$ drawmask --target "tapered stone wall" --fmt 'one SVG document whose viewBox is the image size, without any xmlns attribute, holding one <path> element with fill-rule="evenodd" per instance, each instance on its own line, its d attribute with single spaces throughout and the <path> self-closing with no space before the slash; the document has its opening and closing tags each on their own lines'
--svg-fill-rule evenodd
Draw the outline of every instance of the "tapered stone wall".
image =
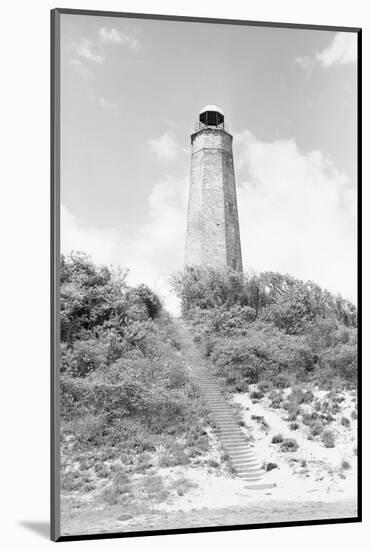
<svg viewBox="0 0 371 550">
<path fill-rule="evenodd" d="M 223 129 L 207 127 L 199 130 L 191 136 L 192 150 L 191 170 L 188 211 L 185 262 L 186 266 L 199 265 L 218 267 L 227 266 L 242 272 L 242 264 L 239 225 L 232 146 L 232 136 Z"/>
</svg>

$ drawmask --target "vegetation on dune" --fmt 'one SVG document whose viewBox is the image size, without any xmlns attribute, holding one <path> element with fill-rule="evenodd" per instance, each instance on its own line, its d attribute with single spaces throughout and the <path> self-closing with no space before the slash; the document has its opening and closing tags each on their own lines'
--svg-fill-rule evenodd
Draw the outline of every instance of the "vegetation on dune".
<svg viewBox="0 0 371 550">
<path fill-rule="evenodd" d="M 357 312 L 354 305 L 340 296 L 335 296 L 311 282 L 304 282 L 287 275 L 269 272 L 256 276 L 250 276 L 227 269 L 189 267 L 172 277 L 173 289 L 181 299 L 183 316 L 191 323 L 206 354 L 215 365 L 216 371 L 225 381 L 227 389 L 234 391 L 247 391 L 249 384 L 265 383 L 266 389 L 259 385 L 253 399 L 261 399 L 261 393 L 268 390 L 267 379 L 273 388 L 280 389 L 304 382 L 313 382 L 326 389 L 339 386 L 355 387 L 357 380 Z M 282 400 L 277 394 L 272 401 L 277 409 Z M 294 396 L 292 409 L 300 404 L 299 396 Z M 309 394 L 302 398 L 309 401 L 314 396 Z"/>
<path fill-rule="evenodd" d="M 157 467 L 189 463 L 208 449 L 209 440 L 206 430 L 206 413 L 196 387 L 192 383 L 178 353 L 178 346 L 172 325 L 157 296 L 147 286 L 130 287 L 126 280 L 126 272 L 95 266 L 87 256 L 81 253 L 74 253 L 61 260 L 61 403 L 62 487 L 66 491 L 91 491 L 103 484 L 102 498 L 112 503 L 130 496 L 132 489 L 128 474 L 153 472 Z M 147 481 L 143 489 L 148 495 L 152 486 L 159 490 L 159 480 Z"/>
<path fill-rule="evenodd" d="M 172 495 L 181 496 L 193 487 L 186 478 L 164 480 L 160 469 L 180 465 L 201 464 L 217 472 L 221 464 L 208 455 L 210 422 L 202 400 L 183 363 L 173 326 L 157 295 L 145 285 L 129 286 L 126 272 L 96 265 L 83 253 L 74 253 L 61 260 L 61 410 L 62 490 L 70 494 L 91 493 L 105 504 L 113 505 L 134 502 L 138 505 L 167 499 Z M 188 268 L 172 278 L 173 288 L 181 299 L 183 316 L 193 328 L 198 342 L 228 390 L 250 392 L 251 402 L 266 404 L 273 409 L 281 409 L 293 433 L 303 423 L 310 439 L 316 437 L 325 447 L 332 448 L 339 435 L 327 429 L 337 416 L 340 428 L 349 431 L 350 421 L 357 417 L 357 405 L 343 417 L 341 395 L 331 390 L 323 400 L 302 384 L 315 384 L 324 389 L 354 388 L 357 381 L 357 317 L 355 307 L 349 302 L 320 289 L 317 285 L 274 273 L 251 277 L 226 269 Z M 295 453 L 298 448 L 297 440 L 277 434 L 270 440 L 281 453 Z M 271 428 L 262 415 L 250 415 L 267 434 Z M 267 470 L 276 468 L 276 464 L 267 464 Z"/>
</svg>

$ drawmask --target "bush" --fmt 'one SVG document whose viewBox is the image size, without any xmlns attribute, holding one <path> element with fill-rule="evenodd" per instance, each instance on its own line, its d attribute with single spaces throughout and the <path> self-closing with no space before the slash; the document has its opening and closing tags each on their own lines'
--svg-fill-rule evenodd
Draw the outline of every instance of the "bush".
<svg viewBox="0 0 371 550">
<path fill-rule="evenodd" d="M 259 400 L 263 398 L 264 396 L 264 395 L 261 391 L 255 390 L 250 393 L 250 398 L 253 399 Z"/>
<path fill-rule="evenodd" d="M 351 465 L 347 460 L 343 459 L 341 463 L 341 469 L 343 470 L 347 470 L 351 469 Z"/>
<path fill-rule="evenodd" d="M 320 435 L 323 431 L 323 424 L 320 422 L 316 422 L 311 428 L 310 433 L 313 437 Z"/>
<path fill-rule="evenodd" d="M 323 354 L 321 361 L 325 370 L 329 370 L 333 373 L 335 373 L 346 380 L 356 383 L 357 381 L 358 360 L 357 343 L 355 341 L 347 344 L 340 344 L 332 348 L 327 349 Z"/>
<path fill-rule="evenodd" d="M 289 428 L 290 426 L 290 430 L 294 431 L 298 429 L 299 428 L 299 424 L 295 422 L 291 422 L 293 423 L 290 423 Z"/>
<path fill-rule="evenodd" d="M 111 505 L 115 505 L 119 503 L 125 503 L 132 493 L 132 488 L 131 483 L 129 478 L 126 474 L 122 469 L 117 469 L 114 475 L 112 483 L 104 489 L 102 494 L 103 498 L 107 503 Z"/>
<path fill-rule="evenodd" d="M 65 373 L 75 377 L 84 377 L 93 372 L 106 362 L 106 350 L 104 345 L 96 338 L 91 338 L 86 340 L 76 341 L 70 349 L 65 346 L 61 346 L 61 373 Z"/>
<path fill-rule="evenodd" d="M 298 387 L 293 387 L 291 392 L 288 397 L 289 401 L 290 401 L 295 404 L 298 405 L 302 404 L 305 400 L 305 394 L 301 387 L 296 386 Z"/>
<path fill-rule="evenodd" d="M 281 443 L 280 450 L 283 452 L 295 452 L 299 447 L 299 445 L 295 439 L 289 438 L 285 438 Z"/>
<path fill-rule="evenodd" d="M 313 401 L 314 397 L 314 395 L 312 391 L 310 390 L 308 390 L 304 392 L 303 401 L 305 403 L 311 403 Z"/>
<path fill-rule="evenodd" d="M 334 402 L 331 407 L 330 410 L 330 412 L 334 415 L 338 414 L 341 410 L 341 407 L 337 404 L 339 403 Z"/>
<path fill-rule="evenodd" d="M 251 419 L 254 420 L 255 420 L 264 428 L 269 428 L 269 426 L 264 417 L 259 415 L 251 415 Z"/>
<path fill-rule="evenodd" d="M 343 416 L 340 420 L 341 425 L 347 428 L 351 427 L 350 426 L 350 420 L 348 418 L 344 417 Z"/>
<path fill-rule="evenodd" d="M 327 448 L 331 448 L 335 447 L 335 437 L 332 431 L 328 430 L 324 430 L 322 434 L 322 441 L 325 447 Z"/>
<path fill-rule="evenodd" d="M 283 440 L 283 436 L 281 434 L 277 434 L 273 436 L 271 441 L 273 444 L 277 444 L 282 442 Z"/>
<path fill-rule="evenodd" d="M 148 474 L 145 478 L 141 480 L 141 486 L 145 493 L 150 497 L 158 502 L 161 502 L 167 499 L 169 495 L 169 492 L 164 483 L 163 479 L 160 475 L 152 474 Z"/>
<path fill-rule="evenodd" d="M 278 373 L 274 378 L 274 386 L 280 389 L 284 389 L 290 387 L 292 384 L 292 379 L 288 374 L 282 373 Z"/>
<path fill-rule="evenodd" d="M 249 384 L 253 384 L 258 382 L 260 373 L 262 369 L 262 360 L 254 352 L 251 347 L 245 339 L 233 339 L 229 340 L 222 340 L 216 344 L 211 354 L 211 358 L 216 366 L 218 374 L 224 377 L 228 385 L 234 388 L 238 385 L 242 389 L 247 389 Z"/>
<path fill-rule="evenodd" d="M 258 391 L 259 391 L 264 394 L 265 393 L 268 391 L 272 390 L 273 386 L 272 382 L 271 381 L 263 380 L 259 382 L 257 387 Z"/>
<path fill-rule="evenodd" d="M 180 476 L 174 480 L 171 487 L 176 490 L 176 491 L 179 496 L 183 496 L 190 490 L 195 487 L 197 487 L 197 484 L 196 484 L 185 477 L 184 476 Z"/>
<path fill-rule="evenodd" d="M 268 472 L 279 467 L 278 466 L 276 463 L 268 462 L 265 466 L 265 470 Z"/>
<path fill-rule="evenodd" d="M 142 284 L 135 288 L 135 292 L 138 296 L 140 300 L 146 307 L 148 316 L 150 319 L 154 319 L 158 317 L 162 309 L 162 306 L 160 300 L 156 294 L 147 286 Z"/>
<path fill-rule="evenodd" d="M 217 368 L 217 372 L 224 377 L 232 391 L 239 385 L 245 385 L 258 383 L 262 379 L 269 377 L 273 386 L 282 388 L 291 386 L 293 381 L 300 371 L 298 364 L 298 354 L 300 352 L 301 338 L 284 335 L 268 324 L 259 321 L 247 327 L 244 336 L 234 336 L 228 337 L 214 335 L 210 357 Z M 198 332 L 205 325 L 194 325 Z"/>
<path fill-rule="evenodd" d="M 302 421 L 304 425 L 313 426 L 316 421 L 317 421 L 319 415 L 315 411 L 311 413 L 304 413 L 302 416 Z"/>
</svg>

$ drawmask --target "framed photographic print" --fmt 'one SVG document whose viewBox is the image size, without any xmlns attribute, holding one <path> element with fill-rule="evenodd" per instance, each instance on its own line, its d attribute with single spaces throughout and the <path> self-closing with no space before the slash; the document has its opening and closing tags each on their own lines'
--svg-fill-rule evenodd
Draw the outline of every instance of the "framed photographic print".
<svg viewBox="0 0 371 550">
<path fill-rule="evenodd" d="M 361 29 L 58 9 L 52 11 L 52 539 L 66 540 L 361 521 L 360 360 L 360 281 Z"/>
</svg>

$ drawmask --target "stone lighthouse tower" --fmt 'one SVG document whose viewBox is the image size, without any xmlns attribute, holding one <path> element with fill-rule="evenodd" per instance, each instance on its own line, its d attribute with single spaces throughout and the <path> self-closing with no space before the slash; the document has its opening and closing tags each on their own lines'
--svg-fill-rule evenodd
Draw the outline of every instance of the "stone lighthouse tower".
<svg viewBox="0 0 371 550">
<path fill-rule="evenodd" d="M 237 271 L 242 271 L 241 247 L 234 170 L 232 146 L 232 135 L 227 132 L 224 126 L 224 114 L 219 108 L 213 105 L 207 105 L 200 113 L 195 132 L 191 136 L 192 152 L 187 227 L 185 262 L 186 266 L 196 266 L 229 267 Z"/>
</svg>

